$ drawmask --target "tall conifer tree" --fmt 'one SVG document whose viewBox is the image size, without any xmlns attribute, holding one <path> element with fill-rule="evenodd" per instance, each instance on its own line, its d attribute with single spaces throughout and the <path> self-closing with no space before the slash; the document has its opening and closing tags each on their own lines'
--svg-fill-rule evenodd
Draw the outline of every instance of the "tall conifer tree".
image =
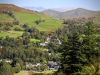
<svg viewBox="0 0 100 75">
<path fill-rule="evenodd" d="M 84 54 L 85 54 L 88 61 L 89 64 L 91 60 L 94 56 L 98 57 L 99 55 L 99 51 L 96 45 L 96 41 L 95 30 L 95 26 L 92 21 L 90 21 L 86 23 L 85 28 L 85 33 L 84 31 L 85 37 L 83 39 L 83 46 Z"/>
<path fill-rule="evenodd" d="M 81 42 L 79 41 L 80 37 L 80 36 L 76 29 L 75 28 L 74 26 L 73 30 L 75 31 L 73 31 L 71 36 L 69 37 L 67 43 L 64 39 L 65 43 L 64 41 L 61 47 L 62 47 L 62 68 L 64 72 L 68 75 L 70 75 L 76 72 L 78 72 L 82 70 L 82 66 L 83 66 L 85 61 L 84 60 L 84 54 L 82 54 Z"/>
</svg>

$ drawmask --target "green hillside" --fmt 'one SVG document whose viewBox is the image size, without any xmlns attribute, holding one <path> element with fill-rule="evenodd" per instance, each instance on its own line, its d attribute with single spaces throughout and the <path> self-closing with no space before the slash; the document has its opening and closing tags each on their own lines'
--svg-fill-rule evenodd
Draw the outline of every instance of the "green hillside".
<svg viewBox="0 0 100 75">
<path fill-rule="evenodd" d="M 8 33 L 10 30 L 10 32 L 14 32 L 15 27 L 16 28 L 19 28 L 23 34 L 24 29 L 25 30 L 22 26 L 25 24 L 27 24 L 29 28 L 34 27 L 38 29 L 40 31 L 53 31 L 61 27 L 62 27 L 62 21 L 57 19 L 54 19 L 44 14 L 39 12 L 26 9 L 22 8 L 19 7 L 11 4 L 0 4 L 0 24 L 3 24 L 3 26 L 0 26 L 0 32 L 1 30 L 0 35 L 0 36 L 5 37 L 7 35 L 12 35 L 12 37 L 14 37 L 22 35 L 22 34 L 19 35 L 20 30 L 18 33 L 15 33 L 11 34 L 13 33 Z M 13 26 L 9 26 L 10 29 L 8 31 L 4 31 L 4 27 L 8 25 L 4 25 L 8 23 L 9 23 Z M 12 17 L 7 14 L 3 13 L 3 11 L 5 11 L 13 13 L 14 17 Z M 13 23 L 16 18 L 19 22 L 19 25 L 14 25 Z M 36 20 L 43 21 L 45 22 L 41 22 L 38 24 L 35 23 Z"/>
<path fill-rule="evenodd" d="M 14 12 L 17 19 L 18 18 L 20 20 L 20 24 L 29 23 L 27 24 L 31 27 L 35 27 L 41 31 L 49 31 L 54 30 L 61 26 L 62 24 L 62 22 L 60 20 L 54 19 L 41 13 L 37 13 L 39 12 L 32 14 L 31 14 L 27 12 L 26 13 L 23 11 L 19 11 L 21 12 Z M 45 20 L 45 22 L 41 22 L 38 26 L 35 22 L 37 20 Z"/>
</svg>

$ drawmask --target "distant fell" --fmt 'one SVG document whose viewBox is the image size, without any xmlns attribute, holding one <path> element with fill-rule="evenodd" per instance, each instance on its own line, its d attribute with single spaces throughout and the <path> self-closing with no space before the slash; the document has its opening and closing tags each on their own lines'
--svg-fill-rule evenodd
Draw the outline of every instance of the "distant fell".
<svg viewBox="0 0 100 75">
<path fill-rule="evenodd" d="M 76 17 L 85 15 L 90 14 L 98 11 L 94 11 L 81 8 L 78 8 L 76 9 L 64 12 L 60 12 L 48 9 L 49 10 L 45 10 L 41 12 L 44 13 L 52 17 L 57 18 L 75 18 Z"/>
<path fill-rule="evenodd" d="M 40 11 L 42 11 L 46 9 L 40 6 L 39 7 L 27 6 L 23 6 L 22 8 L 33 10 Z"/>
</svg>

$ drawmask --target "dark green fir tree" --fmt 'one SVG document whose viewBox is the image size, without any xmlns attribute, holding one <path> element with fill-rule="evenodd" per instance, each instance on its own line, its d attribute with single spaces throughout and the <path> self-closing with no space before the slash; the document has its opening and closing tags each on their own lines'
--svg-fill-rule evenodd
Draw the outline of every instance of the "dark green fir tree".
<svg viewBox="0 0 100 75">
<path fill-rule="evenodd" d="M 61 68 L 66 75 L 70 75 L 81 71 L 82 69 L 83 64 L 84 66 L 85 61 L 85 57 L 83 53 L 82 52 L 82 47 L 81 49 L 82 44 L 80 40 L 78 39 L 80 39 L 80 35 L 79 34 L 76 30 L 75 28 L 74 31 L 73 31 L 71 36 L 69 37 L 67 41 L 65 39 L 64 42 L 62 44 L 61 49 L 62 47 L 61 52 L 62 50 L 62 55 L 61 60 L 62 58 L 61 63 Z"/>
</svg>

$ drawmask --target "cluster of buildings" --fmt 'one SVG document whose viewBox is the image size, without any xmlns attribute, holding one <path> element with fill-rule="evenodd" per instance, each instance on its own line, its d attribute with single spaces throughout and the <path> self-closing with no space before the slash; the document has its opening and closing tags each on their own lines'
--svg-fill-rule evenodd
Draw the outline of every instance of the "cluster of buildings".
<svg viewBox="0 0 100 75">
<path fill-rule="evenodd" d="M 58 44 L 61 44 L 61 41 L 57 38 L 53 38 L 51 35 L 50 37 L 46 37 L 48 38 L 44 41 L 46 42 L 40 43 L 40 46 L 45 46 L 49 43 L 51 42 L 49 41 L 52 41 Z"/>
<path fill-rule="evenodd" d="M 58 70 L 56 69 L 60 68 L 60 62 L 49 61 L 44 65 L 46 66 L 44 70 Z M 30 67 L 34 69 L 34 71 L 38 71 L 42 69 L 36 69 L 38 68 L 43 65 L 39 63 L 34 64 L 26 62 L 25 66 L 27 67 L 25 68 L 30 68 Z"/>
</svg>

